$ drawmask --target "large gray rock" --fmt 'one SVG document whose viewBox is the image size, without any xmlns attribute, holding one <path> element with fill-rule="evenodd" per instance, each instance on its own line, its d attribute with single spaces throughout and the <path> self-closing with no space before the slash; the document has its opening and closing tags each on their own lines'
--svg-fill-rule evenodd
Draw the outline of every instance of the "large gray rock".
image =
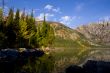
<svg viewBox="0 0 110 73">
<path fill-rule="evenodd" d="M 110 73 L 110 62 L 99 61 L 89 60 L 82 66 L 83 67 L 73 65 L 69 67 L 66 69 L 66 73 Z"/>
</svg>

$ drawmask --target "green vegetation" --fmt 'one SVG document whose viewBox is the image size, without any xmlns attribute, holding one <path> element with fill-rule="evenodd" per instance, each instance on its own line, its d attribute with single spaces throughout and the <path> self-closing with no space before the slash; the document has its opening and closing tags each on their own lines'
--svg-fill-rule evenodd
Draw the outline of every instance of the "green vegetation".
<svg viewBox="0 0 110 73">
<path fill-rule="evenodd" d="M 54 60 L 51 54 L 51 57 L 50 55 L 46 55 L 46 53 L 43 57 L 39 57 L 39 58 L 33 60 L 29 59 L 27 64 L 22 67 L 21 70 L 26 71 L 26 73 L 52 73 L 54 66 Z"/>
<path fill-rule="evenodd" d="M 46 18 L 44 14 L 44 19 L 43 23 L 39 25 L 40 24 L 36 25 L 36 23 L 35 19 L 32 11 L 31 15 L 29 15 L 25 14 L 24 11 L 20 16 L 20 11 L 18 8 L 14 15 L 14 10 L 12 9 L 9 10 L 9 12 L 8 16 L 4 16 L 3 13 L 2 9 L 0 9 L 0 49 L 13 48 L 17 49 L 20 48 L 25 48 L 29 49 L 40 48 L 43 46 L 44 47 L 51 47 L 53 43 L 54 37 L 54 31 L 52 27 L 46 22 Z M 44 54 L 43 56 L 38 58 L 39 57 L 33 58 L 33 57 L 28 59 L 28 63 L 27 61 L 23 66 L 19 68 L 19 66 L 18 64 L 14 70 L 15 72 L 13 73 L 18 73 L 20 71 L 26 71 L 26 73 L 52 73 L 52 71 L 54 67 L 54 57 L 50 54 Z"/>
<path fill-rule="evenodd" d="M 102 46 L 104 45 L 98 46 L 91 45 L 91 41 L 87 39 L 84 35 L 76 30 L 70 29 L 72 28 L 67 27 L 60 23 L 58 23 L 46 22 L 46 18 L 44 14 L 44 21 L 40 23 L 35 21 L 35 19 L 32 11 L 31 15 L 29 15 L 24 12 L 20 15 L 20 11 L 18 8 L 14 15 L 14 10 L 12 9 L 9 10 L 9 13 L 7 17 L 3 15 L 3 12 L 1 8 L 0 11 L 0 48 L 16 48 L 14 49 L 21 48 L 33 48 L 50 47 L 54 47 L 55 48 L 50 50 L 50 48 L 49 49 L 49 53 L 48 53 L 42 56 L 44 57 L 35 58 L 34 60 L 30 59 L 28 61 L 20 70 L 26 71 L 28 73 L 63 73 L 64 69 L 70 65 L 75 64 L 79 64 L 83 62 L 88 56 L 90 52 L 95 50 L 93 48 L 98 48 L 102 47 L 107 49 L 107 45 L 106 47 Z M 92 49 L 89 48 L 91 48 L 92 46 Z"/>
<path fill-rule="evenodd" d="M 20 11 L 18 8 L 16 12 L 15 11 L 15 16 L 14 14 L 14 10 L 12 9 L 9 10 L 9 12 L 8 16 L 3 16 L 3 12 L 1 8 L 0 10 L 0 38 L 1 36 L 0 40 L 1 38 L 0 43 L 0 48 L 35 48 L 42 47 L 42 46 L 46 47 L 52 44 L 53 42 L 54 36 L 54 32 L 52 27 L 50 27 L 50 25 L 46 23 L 45 17 L 44 15 L 44 20 L 41 26 L 39 25 L 37 25 L 37 28 L 35 24 L 36 24 L 35 19 L 32 11 L 31 15 L 27 15 L 23 12 L 20 16 Z"/>
<path fill-rule="evenodd" d="M 51 26 L 50 28 L 50 25 L 46 23 L 45 18 L 44 16 L 44 20 L 42 24 L 44 25 L 40 25 L 40 23 L 37 29 L 38 32 L 36 33 L 38 33 L 37 38 L 38 38 L 37 41 L 38 41 L 40 46 L 44 46 L 44 47 L 52 45 L 54 38 L 54 30 L 53 30 Z"/>
</svg>

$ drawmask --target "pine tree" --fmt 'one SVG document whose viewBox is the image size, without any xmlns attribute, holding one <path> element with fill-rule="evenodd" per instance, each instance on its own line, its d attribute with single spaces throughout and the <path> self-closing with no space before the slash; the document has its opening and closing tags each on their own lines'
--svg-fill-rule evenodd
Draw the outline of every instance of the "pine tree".
<svg viewBox="0 0 110 73">
<path fill-rule="evenodd" d="M 42 24 L 42 25 L 37 27 L 37 39 L 39 43 L 40 46 L 42 46 L 46 47 L 52 44 L 54 37 L 54 31 L 52 27 L 46 22 L 46 17 L 44 15 L 44 20 Z"/>
<path fill-rule="evenodd" d="M 8 49 L 9 48 L 14 47 L 16 39 L 16 34 L 13 29 L 14 25 L 14 13 L 13 9 L 10 9 L 8 16 L 8 18 L 6 24 L 6 32 L 5 30 L 7 38 L 7 43 L 6 41 L 7 44 Z"/>
<path fill-rule="evenodd" d="M 46 17 L 44 15 L 44 20 L 42 26 L 41 33 L 42 31 L 42 36 L 45 37 L 46 37 L 47 33 L 48 26 L 47 28 L 48 24 L 46 22 Z"/>
<path fill-rule="evenodd" d="M 9 27 L 13 26 L 14 17 L 14 13 L 13 9 L 10 9 L 9 11 L 8 18 L 6 24 L 7 27 Z"/>
<path fill-rule="evenodd" d="M 0 25 L 2 23 L 3 17 L 3 11 L 0 7 Z"/>
<path fill-rule="evenodd" d="M 3 29 L 3 11 L 4 10 L 0 9 L 0 48 L 4 48 L 5 46 L 5 35 L 3 31 L 4 27 Z"/>
<path fill-rule="evenodd" d="M 21 19 L 24 20 L 25 20 L 25 16 L 26 18 L 25 13 L 25 8 L 23 12 L 21 15 Z"/>
<path fill-rule="evenodd" d="M 36 36 L 37 28 L 36 30 L 35 20 L 33 16 L 34 16 L 33 13 L 33 11 L 30 16 L 26 16 L 27 28 L 27 29 L 29 36 L 29 41 L 28 39 L 29 44 L 28 42 L 29 45 L 34 47 L 35 44 L 37 44 L 36 41 L 37 37 Z"/>
<path fill-rule="evenodd" d="M 20 21 L 19 9 L 17 9 L 14 21 L 14 26 L 13 27 L 16 33 L 17 33 L 17 32 L 19 29 L 19 19 Z"/>
<path fill-rule="evenodd" d="M 29 37 L 27 29 L 27 24 L 25 20 L 20 19 L 19 24 L 19 32 L 18 30 L 19 34 L 18 36 L 19 38 L 19 47 L 21 48 L 22 47 L 26 47 L 25 43 L 26 44 L 27 44 L 26 41 Z"/>
<path fill-rule="evenodd" d="M 0 9 L 0 31 L 4 30 L 3 29 L 3 11 L 4 10 Z"/>
<path fill-rule="evenodd" d="M 28 29 L 30 32 L 31 34 L 31 31 L 36 31 L 35 20 L 33 16 L 34 16 L 33 13 L 32 11 L 31 16 L 28 16 L 28 22 L 27 20 L 28 28 Z"/>
<path fill-rule="evenodd" d="M 54 33 L 54 29 L 49 25 L 48 25 L 47 38 L 48 40 L 47 41 L 48 45 L 52 45 L 55 37 L 53 36 L 55 36 Z"/>
<path fill-rule="evenodd" d="M 13 29 L 13 30 L 16 34 L 16 44 L 18 44 L 19 36 L 18 38 L 19 33 L 20 32 L 18 32 L 20 28 L 19 27 L 20 15 L 19 11 L 20 13 L 19 9 L 17 9 L 14 20 Z"/>
</svg>

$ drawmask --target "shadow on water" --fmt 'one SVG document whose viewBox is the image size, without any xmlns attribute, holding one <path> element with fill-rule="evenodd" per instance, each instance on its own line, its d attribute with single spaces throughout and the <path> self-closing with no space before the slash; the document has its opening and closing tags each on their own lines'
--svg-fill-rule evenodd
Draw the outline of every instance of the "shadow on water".
<svg viewBox="0 0 110 73">
<path fill-rule="evenodd" d="M 23 69 L 21 68 L 24 66 L 28 63 L 29 63 L 30 60 L 32 63 L 35 63 L 35 60 L 39 57 L 43 56 L 44 54 L 44 52 L 39 50 L 27 50 L 23 52 L 21 52 L 21 53 L 16 50 L 8 49 L 4 49 L 6 50 L 1 50 L 0 53 L 0 73 L 29 73 L 31 72 L 26 72 L 27 70 L 26 71 Z M 29 68 L 30 67 L 26 68 L 29 69 Z"/>
</svg>

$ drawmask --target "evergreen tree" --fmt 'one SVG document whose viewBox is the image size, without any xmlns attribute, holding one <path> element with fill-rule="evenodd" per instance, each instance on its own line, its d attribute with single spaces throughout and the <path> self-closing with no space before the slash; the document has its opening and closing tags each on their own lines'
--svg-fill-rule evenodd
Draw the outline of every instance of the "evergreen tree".
<svg viewBox="0 0 110 73">
<path fill-rule="evenodd" d="M 0 25 L 2 25 L 3 19 L 3 11 L 0 7 Z"/>
<path fill-rule="evenodd" d="M 36 30 L 35 21 L 32 13 L 31 16 L 29 16 L 27 15 L 25 20 L 24 18 L 24 14 L 21 15 L 20 24 L 19 26 L 20 28 L 19 32 L 20 36 L 19 34 L 20 40 L 20 47 L 26 46 L 24 47 L 28 46 L 27 47 L 31 48 L 35 48 L 37 45 L 36 39 L 37 39 L 36 35 L 34 34 L 36 34 Z M 28 45 L 26 45 L 26 44 L 27 44 Z"/>
<path fill-rule="evenodd" d="M 44 20 L 42 24 L 40 32 L 42 33 L 40 33 L 41 35 L 42 40 L 40 41 L 40 45 L 43 46 L 45 46 L 46 48 L 47 44 L 47 38 L 46 40 L 47 36 L 47 34 L 48 26 L 47 28 L 48 24 L 46 22 L 45 17 L 44 15 Z"/>
<path fill-rule="evenodd" d="M 13 26 L 13 30 L 16 34 L 16 46 L 18 43 L 19 39 L 18 34 L 19 36 L 19 32 L 18 31 L 20 30 L 19 26 L 20 16 L 20 12 L 18 8 L 15 14 L 14 22 Z"/>
<path fill-rule="evenodd" d="M 42 25 L 37 27 L 37 39 L 40 46 L 42 46 L 46 47 L 52 44 L 54 37 L 54 31 L 52 27 L 46 22 L 45 16 L 44 15 L 44 20 L 42 24 Z"/>
<path fill-rule="evenodd" d="M 0 30 L 0 47 L 1 47 L 5 46 L 3 45 L 4 43 L 4 41 L 7 47 L 8 48 L 12 48 L 17 47 L 15 48 L 19 47 L 17 48 L 22 47 L 27 47 L 34 48 L 38 47 L 45 46 L 45 47 L 51 45 L 53 41 L 54 37 L 54 31 L 52 27 L 46 22 L 45 16 L 44 15 L 44 20 L 42 24 L 43 25 L 38 25 L 36 29 L 36 24 L 35 19 L 33 13 L 33 11 L 30 16 L 28 14 L 26 17 L 24 12 L 21 16 L 20 18 L 20 13 L 19 8 L 16 12 L 14 17 L 14 13 L 13 9 L 10 9 L 9 12 L 7 19 L 4 21 L 6 21 L 6 25 L 5 23 L 2 23 L 4 22 L 3 17 L 3 12 L 1 8 L 0 13 L 0 28 L 1 28 L 4 29 L 5 26 L 5 30 L 6 31 L 1 31 L 1 29 Z M 3 28 L 3 26 L 5 24 L 5 25 Z"/>
<path fill-rule="evenodd" d="M 10 9 L 9 11 L 8 18 L 6 24 L 7 27 L 9 27 L 13 26 L 14 17 L 14 13 L 13 9 Z"/>
<path fill-rule="evenodd" d="M 48 40 L 47 41 L 48 45 L 52 45 L 55 38 L 54 35 L 55 37 L 54 33 L 54 29 L 49 25 L 48 25 L 47 38 Z"/>
<path fill-rule="evenodd" d="M 7 38 L 7 42 L 6 42 L 8 49 L 10 47 L 11 48 L 12 47 L 13 48 L 15 44 L 16 38 L 16 34 L 13 29 L 14 25 L 14 21 L 13 23 L 14 19 L 14 13 L 13 9 L 10 9 L 8 16 L 8 18 L 6 24 L 6 32 L 5 30 Z"/>
<path fill-rule="evenodd" d="M 35 20 L 33 16 L 34 16 L 32 11 L 31 16 L 27 16 L 26 18 L 28 27 L 28 29 L 30 32 L 31 34 L 31 31 L 36 31 Z"/>
<path fill-rule="evenodd" d="M 0 31 L 4 30 L 3 29 L 3 11 L 4 10 L 0 9 Z"/>
<path fill-rule="evenodd" d="M 22 47 L 26 47 L 26 45 L 24 45 L 29 43 L 26 43 L 26 41 L 29 37 L 27 29 L 27 24 L 25 20 L 20 19 L 19 24 L 19 32 L 18 30 L 19 34 L 18 36 L 19 38 L 19 47 L 21 48 Z"/>
<path fill-rule="evenodd" d="M 17 9 L 15 16 L 14 22 L 14 26 L 13 27 L 16 33 L 17 33 L 17 32 L 19 29 L 18 25 L 19 26 L 20 15 L 19 14 L 19 9 Z"/>
<path fill-rule="evenodd" d="M 21 19 L 24 20 L 25 20 L 25 16 L 26 18 L 25 13 L 25 8 L 23 12 L 21 15 Z"/>
<path fill-rule="evenodd" d="M 33 45 L 33 48 L 35 44 L 36 45 L 37 44 L 36 39 L 37 39 L 36 35 L 37 29 L 36 30 L 35 20 L 33 16 L 34 16 L 32 11 L 31 16 L 26 16 L 27 28 L 27 29 L 29 32 L 28 31 L 29 36 L 29 40 L 27 41 L 29 41 L 28 46 L 29 44 L 32 48 Z"/>
<path fill-rule="evenodd" d="M 3 11 L 4 10 L 0 9 L 0 48 L 4 48 L 5 46 L 5 35 L 3 31 L 4 27 L 3 29 Z"/>
</svg>

